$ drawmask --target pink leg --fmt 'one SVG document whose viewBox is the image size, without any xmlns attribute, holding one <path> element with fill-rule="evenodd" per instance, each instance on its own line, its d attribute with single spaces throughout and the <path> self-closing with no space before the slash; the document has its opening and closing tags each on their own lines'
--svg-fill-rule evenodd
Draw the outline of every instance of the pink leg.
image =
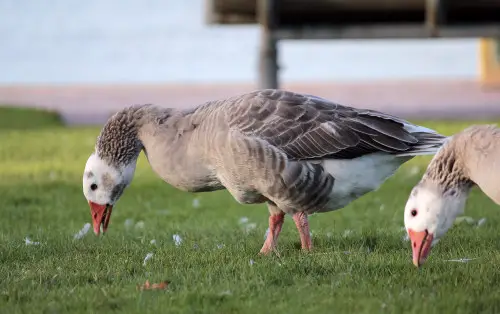
<svg viewBox="0 0 500 314">
<path fill-rule="evenodd" d="M 284 220 L 285 214 L 284 212 L 281 212 L 277 214 L 271 214 L 269 218 L 269 233 L 267 237 L 263 246 L 260 251 L 260 254 L 267 254 L 273 251 L 276 246 L 278 237 L 281 231 Z"/>
<path fill-rule="evenodd" d="M 302 249 L 308 251 L 312 250 L 312 241 L 311 241 L 309 225 L 308 221 L 307 214 L 303 212 L 298 212 L 294 214 L 293 215 L 293 219 L 299 232 L 301 243 Z"/>
</svg>

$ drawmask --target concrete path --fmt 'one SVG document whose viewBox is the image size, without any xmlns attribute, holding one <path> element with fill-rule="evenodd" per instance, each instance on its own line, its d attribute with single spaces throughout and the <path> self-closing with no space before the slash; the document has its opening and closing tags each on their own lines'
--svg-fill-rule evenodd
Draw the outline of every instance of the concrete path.
<svg viewBox="0 0 500 314">
<path fill-rule="evenodd" d="M 402 81 L 396 82 L 330 83 L 284 84 L 284 89 L 312 94 L 330 99 L 338 103 L 383 111 L 409 119 L 423 118 L 428 119 L 446 118 L 455 119 L 484 119 L 500 117 L 500 88 L 487 90 L 474 81 L 441 81 Z M 188 108 L 213 99 L 222 98 L 254 90 L 256 86 L 249 84 L 225 85 L 127 85 L 65 86 L 0 86 L 0 104 L 45 108 L 58 111 L 69 125 L 84 124 L 102 124 L 112 114 L 121 108 L 134 104 L 149 103 L 180 108 Z"/>
</svg>

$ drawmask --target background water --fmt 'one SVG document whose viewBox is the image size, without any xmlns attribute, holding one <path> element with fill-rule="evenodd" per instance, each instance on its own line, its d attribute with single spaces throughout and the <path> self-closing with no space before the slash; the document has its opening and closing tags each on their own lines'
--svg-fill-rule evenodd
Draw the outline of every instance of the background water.
<svg viewBox="0 0 500 314">
<path fill-rule="evenodd" d="M 204 25 L 204 0 L 31 0 L 0 0 L 0 84 L 39 83 L 109 83 L 132 82 L 143 83 L 248 82 L 256 79 L 258 40 L 258 28 L 254 26 L 226 27 Z M 343 81 L 352 80 L 408 78 L 473 78 L 477 76 L 477 40 L 441 40 L 303 41 L 281 42 L 280 49 L 281 77 L 286 81 L 331 80 Z"/>
</svg>

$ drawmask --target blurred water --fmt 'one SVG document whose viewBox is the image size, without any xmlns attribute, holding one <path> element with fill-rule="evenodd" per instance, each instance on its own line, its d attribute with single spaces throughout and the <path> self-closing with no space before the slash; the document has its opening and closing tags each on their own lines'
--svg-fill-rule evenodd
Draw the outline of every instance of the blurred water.
<svg viewBox="0 0 500 314">
<path fill-rule="evenodd" d="M 223 27 L 209 27 L 204 24 L 204 0 L 83 0 L 0 0 L 0 84 L 23 83 L 106 83 L 129 82 L 153 83 L 220 82 L 247 82 L 256 79 L 258 39 L 258 30 L 256 26 Z M 329 80 L 350 80 L 386 78 L 458 77 L 469 78 L 477 76 L 477 40 L 333 41 L 282 42 L 280 53 L 283 80 L 288 81 Z"/>
</svg>

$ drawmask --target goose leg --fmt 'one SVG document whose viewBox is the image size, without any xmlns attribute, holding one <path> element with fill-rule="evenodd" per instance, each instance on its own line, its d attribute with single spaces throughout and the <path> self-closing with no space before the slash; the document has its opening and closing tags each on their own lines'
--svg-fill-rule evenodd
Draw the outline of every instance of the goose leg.
<svg viewBox="0 0 500 314">
<path fill-rule="evenodd" d="M 303 250 L 310 251 L 312 248 L 312 241 L 310 235 L 309 223 L 308 222 L 307 214 L 303 212 L 297 212 L 293 214 L 293 219 L 299 232 L 301 242 L 301 246 Z"/>
<path fill-rule="evenodd" d="M 284 221 L 285 213 L 283 212 L 273 204 L 268 204 L 268 208 L 270 213 L 269 220 L 269 232 L 267 237 L 262 248 L 261 247 L 260 253 L 265 255 L 273 251 L 277 245 L 277 241 L 280 231 L 281 233 L 282 226 Z"/>
</svg>

